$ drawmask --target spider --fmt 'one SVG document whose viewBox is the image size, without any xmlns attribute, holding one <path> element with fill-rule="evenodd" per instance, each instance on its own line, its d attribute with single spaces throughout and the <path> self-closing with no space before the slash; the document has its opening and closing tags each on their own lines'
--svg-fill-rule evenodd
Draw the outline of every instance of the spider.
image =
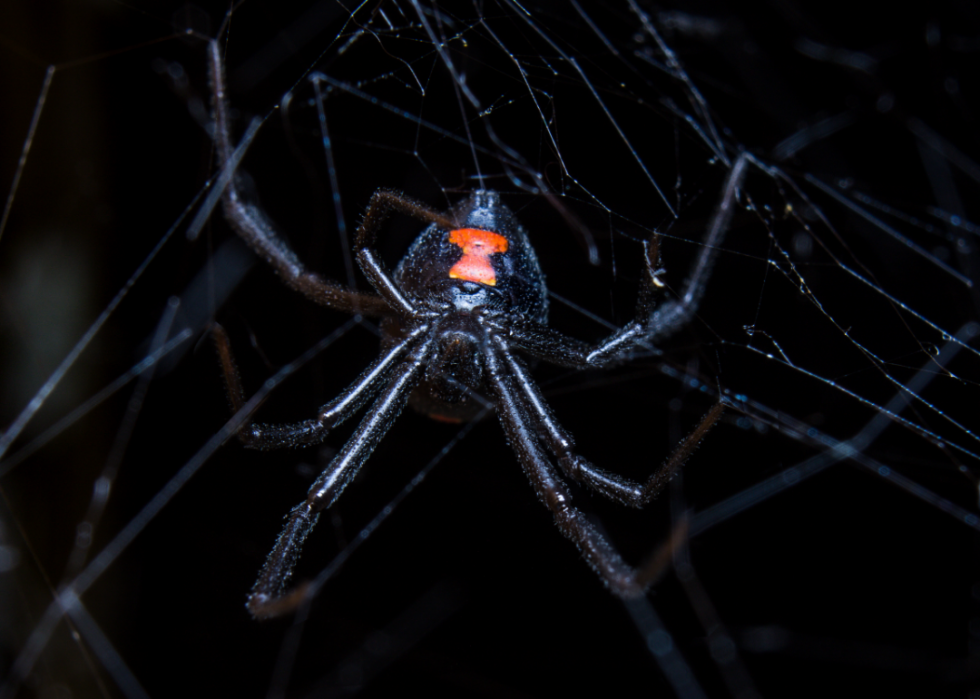
<svg viewBox="0 0 980 699">
<path fill-rule="evenodd" d="M 624 505 L 641 508 L 663 489 L 722 415 L 723 403 L 717 403 L 644 484 L 595 467 L 576 452 L 574 438 L 559 424 L 518 353 L 564 367 L 595 370 L 623 362 L 638 350 L 668 336 L 691 319 L 702 297 L 720 241 L 727 229 L 747 160 L 744 154 L 735 161 L 697 258 L 678 298 L 656 304 L 661 286 L 656 233 L 644 245 L 644 266 L 635 320 L 594 346 L 568 337 L 547 326 L 548 301 L 545 280 L 527 234 L 496 191 L 478 190 L 442 214 L 393 191 L 377 190 L 371 198 L 354 241 L 355 258 L 376 294 L 349 290 L 308 271 L 258 207 L 244 199 L 232 177 L 222 195 L 224 218 L 252 249 L 269 264 L 287 286 L 325 307 L 381 318 L 381 353 L 342 394 L 320 408 L 315 418 L 293 424 L 242 424 L 237 436 L 248 447 L 264 450 L 320 443 L 332 429 L 374 399 L 358 429 L 292 511 L 249 596 L 247 606 L 255 617 L 271 616 L 291 607 L 286 587 L 303 542 L 322 511 L 331 507 L 365 462 L 406 404 L 436 419 L 460 422 L 475 419 L 487 397 L 495 408 L 507 438 L 540 501 L 551 510 L 556 524 L 613 593 L 625 599 L 642 595 L 663 568 L 662 556 L 653 556 L 637 568 L 630 567 L 573 503 L 562 475 Z M 373 248 L 382 225 L 393 211 L 428 224 L 391 274 Z M 225 88 L 224 68 L 218 41 L 209 38 L 209 63 L 217 154 L 226 163 L 233 153 Z M 244 406 L 244 392 L 226 333 L 216 324 L 213 334 L 233 410 Z"/>
</svg>

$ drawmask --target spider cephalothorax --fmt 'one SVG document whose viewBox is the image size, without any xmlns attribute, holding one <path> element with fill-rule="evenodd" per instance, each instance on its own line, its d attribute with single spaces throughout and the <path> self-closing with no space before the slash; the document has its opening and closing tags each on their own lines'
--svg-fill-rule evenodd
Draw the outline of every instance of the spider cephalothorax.
<svg viewBox="0 0 980 699">
<path fill-rule="evenodd" d="M 355 240 L 356 259 L 376 294 L 346 289 L 307 270 L 259 208 L 242 197 L 233 177 L 223 193 L 224 215 L 234 229 L 279 275 L 285 284 L 325 307 L 382 318 L 382 352 L 346 391 L 319 409 L 316 418 L 291 425 L 243 424 L 238 436 L 247 446 L 268 449 L 318 443 L 332 428 L 374 400 L 352 437 L 312 485 L 305 500 L 294 508 L 249 597 L 249 609 L 259 617 L 281 612 L 290 605 L 281 600 L 300 547 L 321 512 L 334 503 L 407 403 L 439 420 L 472 420 L 486 405 L 495 408 L 508 440 L 539 498 L 552 511 L 556 523 L 613 592 L 625 598 L 642 594 L 663 567 L 658 556 L 635 568 L 626 564 L 605 538 L 574 505 L 562 477 L 578 481 L 606 497 L 628 506 L 643 507 L 665 486 L 721 415 L 722 405 L 716 405 L 646 483 L 638 483 L 595 467 L 576 452 L 573 437 L 561 427 L 518 354 L 570 368 L 601 368 L 620 363 L 689 322 L 701 298 L 720 242 L 728 224 L 748 159 L 741 155 L 733 164 L 702 249 L 677 298 L 655 303 L 660 286 L 656 235 L 645 244 L 644 267 L 636 319 L 595 345 L 569 338 L 547 326 L 547 293 L 542 272 L 526 233 L 496 192 L 479 189 L 443 214 L 396 193 L 379 189 L 371 198 Z M 385 219 L 394 211 L 428 223 L 393 273 L 389 273 L 373 248 Z M 217 151 L 224 162 L 232 156 L 220 49 L 212 40 L 210 51 Z M 217 326 L 215 336 L 233 408 L 241 409 L 245 399 L 226 335 Z"/>
</svg>

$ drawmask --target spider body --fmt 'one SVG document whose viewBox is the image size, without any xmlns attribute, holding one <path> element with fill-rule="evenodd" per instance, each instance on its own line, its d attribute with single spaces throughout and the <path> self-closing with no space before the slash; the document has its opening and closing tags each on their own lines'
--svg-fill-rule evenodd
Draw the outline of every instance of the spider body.
<svg viewBox="0 0 980 699">
<path fill-rule="evenodd" d="M 642 507 L 663 489 L 722 414 L 722 403 L 716 404 L 644 484 L 596 467 L 577 453 L 574 438 L 562 427 L 527 370 L 524 357 L 575 369 L 600 369 L 622 363 L 676 331 L 692 318 L 704 291 L 720 242 L 728 226 L 749 158 L 743 154 L 732 163 L 721 198 L 694 264 L 677 297 L 662 301 L 657 235 L 643 245 L 643 272 L 635 319 L 595 345 L 571 338 L 547 326 L 547 290 L 537 258 L 523 229 L 497 193 L 480 189 L 443 214 L 399 194 L 380 189 L 372 196 L 353 244 L 356 260 L 375 293 L 367 293 L 343 287 L 306 269 L 259 207 L 245 198 L 232 176 L 222 195 L 224 216 L 233 229 L 294 290 L 326 308 L 381 318 L 383 340 L 380 354 L 344 392 L 320 408 L 315 418 L 294 424 L 257 424 L 246 418 L 237 435 L 246 446 L 263 450 L 320 443 L 333 427 L 369 405 L 358 428 L 291 513 L 249 596 L 248 609 L 256 616 L 271 616 L 292 609 L 303 598 L 302 589 L 287 595 L 286 586 L 303 542 L 322 512 L 337 500 L 407 403 L 438 420 L 469 421 L 485 406 L 495 409 L 509 443 L 539 500 L 552 512 L 556 526 L 614 593 L 625 598 L 643 594 L 671 557 L 657 554 L 635 568 L 629 565 L 574 504 L 564 479 L 576 480 L 602 496 L 631 507 Z M 388 271 L 374 247 L 387 216 L 395 212 L 428 223 L 393 273 Z M 217 153 L 223 162 L 233 162 L 220 46 L 211 40 L 210 59 Z M 216 325 L 214 335 L 231 403 L 237 413 L 245 404 L 244 393 L 226 334 Z"/>
<path fill-rule="evenodd" d="M 383 350 L 389 349 L 421 324 L 438 317 L 438 338 L 422 381 L 409 397 L 409 406 L 437 420 L 449 422 L 460 422 L 474 419 L 486 405 L 485 362 L 486 331 L 480 321 L 481 314 L 510 311 L 540 323 L 547 321 L 547 292 L 542 271 L 526 233 L 497 192 L 477 190 L 445 215 L 456 226 L 448 231 L 439 222 L 433 222 L 417 237 L 393 273 L 394 281 L 419 311 L 419 317 L 388 316 L 382 321 Z"/>
</svg>

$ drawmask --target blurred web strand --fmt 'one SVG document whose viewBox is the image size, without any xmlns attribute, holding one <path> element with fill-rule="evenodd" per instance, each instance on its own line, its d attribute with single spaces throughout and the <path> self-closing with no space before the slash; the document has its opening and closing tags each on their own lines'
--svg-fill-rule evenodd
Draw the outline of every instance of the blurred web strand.
<svg viewBox="0 0 980 699">
<path fill-rule="evenodd" d="M 709 145 L 718 157 L 728 166 L 730 165 L 725 153 L 724 145 L 713 122 L 706 102 L 691 80 L 671 48 L 665 43 L 660 35 L 656 30 L 647 13 L 640 9 L 634 0 L 628 0 L 630 8 L 640 20 L 645 32 L 653 38 L 661 52 L 666 58 L 671 74 L 685 85 L 688 96 L 700 118 L 700 122 L 705 124 L 710 134 Z"/>
<path fill-rule="evenodd" d="M 176 229 L 183 217 L 191 209 L 190 205 L 174 225 L 166 233 L 116 295 L 97 318 L 15 420 L 0 438 L 0 459 L 4 456 L 12 443 L 44 403 L 80 355 L 126 296 L 129 291 Z"/>
<path fill-rule="evenodd" d="M 907 224 L 918 228 L 928 233 L 945 237 L 949 241 L 950 233 L 929 222 L 909 214 L 874 198 L 863 192 L 855 191 L 852 195 L 854 199 L 865 205 L 875 209 L 885 215 L 896 218 Z M 980 234 L 980 228 L 955 213 L 949 211 L 961 211 L 962 207 L 957 196 L 956 203 L 953 207 L 945 207 L 939 208 L 930 206 L 925 209 L 930 215 L 939 219 L 949 226 L 974 235 Z M 944 177 L 942 190 L 936 189 L 933 194 L 945 194 L 947 187 L 955 186 Z M 925 161 L 926 157 L 924 149 L 920 147 L 920 155 Z M 935 175 L 931 173 L 930 178 L 935 182 Z M 929 152 L 930 157 L 936 154 Z M 950 168 L 945 167 L 947 174 Z"/>
<path fill-rule="evenodd" d="M 131 289 L 199 200 L 202 193 L 215 183 L 187 231 L 187 237 L 192 240 L 196 238 L 216 205 L 224 189 L 234 174 L 234 168 L 240 161 L 264 120 L 254 118 L 239 145 L 217 179 L 209 181 L 187 206 L 130 277 L 23 410 L 0 438 L 0 460 L 4 456 L 13 442 L 44 403 L 80 355 L 127 295 Z"/>
<path fill-rule="evenodd" d="M 856 271 L 828 251 L 837 267 L 863 284 L 876 293 L 907 312 L 921 322 L 939 333 L 944 341 L 959 342 L 965 350 L 980 358 L 980 351 L 960 341 L 953 335 L 925 317 L 894 296 L 875 284 L 866 277 Z M 749 154 L 750 159 L 762 169 L 772 176 L 787 184 L 811 209 L 821 222 L 840 239 L 839 235 L 824 214 L 821 208 L 815 205 L 806 194 L 798 186 L 794 180 L 777 167 L 767 165 Z M 803 221 L 797 217 L 804 229 L 810 231 L 809 226 Z M 820 311 L 833 322 L 832 318 L 820 306 Z M 805 283 L 804 279 L 797 272 L 797 276 L 801 283 Z M 967 286 L 971 288 L 975 286 L 970 282 Z M 815 298 L 808 293 L 811 299 L 816 302 Z"/>
<path fill-rule="evenodd" d="M 516 14 L 560 55 L 565 62 L 573 67 L 588 87 L 597 104 L 601 107 L 609 122 L 616 131 L 653 188 L 657 193 L 672 216 L 676 218 L 677 214 L 664 193 L 661 189 L 605 104 L 600 98 L 593 85 L 574 57 L 569 55 L 550 38 L 537 24 L 533 22 L 529 14 L 521 8 L 522 11 Z M 547 129 L 550 137 L 552 131 Z M 604 206 L 607 211 L 611 211 L 608 207 Z M 563 171 L 567 171 L 563 163 Z M 510 4 L 514 5 L 513 0 L 510 0 Z"/>
<path fill-rule="evenodd" d="M 475 147 L 475 141 L 470 132 L 470 121 L 467 117 L 465 107 L 459 99 L 460 92 L 478 113 L 483 112 L 479 101 L 470 89 L 464 77 L 459 74 L 446 49 L 446 41 L 435 34 L 418 0 L 411 0 L 412 5 L 415 10 L 420 22 L 425 29 L 442 62 L 450 73 L 459 104 L 460 114 L 470 150 L 480 189 L 485 188 L 484 179 Z M 434 5 L 433 9 L 437 17 L 440 16 Z"/>
<path fill-rule="evenodd" d="M 140 375 L 102 470 L 94 484 L 91 499 L 84 518 L 76 528 L 75 544 L 67 562 L 60 587 L 68 582 L 83 566 L 97 526 L 105 510 L 112 486 L 120 468 L 138 419 L 151 382 L 155 375 L 158 362 L 154 362 Z M 151 347 L 151 354 L 157 354 L 165 343 L 180 305 L 178 297 L 171 297 L 159 321 Z"/>
<path fill-rule="evenodd" d="M 976 180 L 980 174 L 980 168 L 975 161 L 969 159 L 922 124 L 918 133 L 912 124 L 918 120 L 910 120 L 909 126 L 918 137 L 917 144 L 920 159 L 930 183 L 934 198 L 940 210 L 930 207 L 926 208 L 947 224 L 942 236 L 950 241 L 954 247 L 959 265 L 970 279 L 980 278 L 980 257 L 976 254 L 975 244 L 971 245 L 961 237 L 955 237 L 951 227 L 977 235 L 978 227 L 966 220 L 967 211 L 954 176 L 952 162 Z M 972 288 L 972 298 L 975 308 L 980 308 L 980 285 Z M 926 224 L 925 228 L 931 232 L 936 231 L 933 226 Z"/>
<path fill-rule="evenodd" d="M 551 145 L 551 152 L 559 162 L 562 176 L 568 178 L 597 204 L 611 215 L 611 209 L 582 184 L 568 169 L 552 129 L 552 125 L 546 117 L 542 108 L 536 92 L 531 86 L 526 72 L 520 62 L 488 24 L 484 23 L 483 28 L 508 57 L 518 71 L 527 90 L 528 96 L 535 108 L 542 128 L 547 135 Z M 586 248 L 590 265 L 599 265 L 599 253 L 592 231 L 573 216 L 569 215 L 566 209 L 558 202 L 541 173 L 528 166 L 524 169 L 532 175 L 539 191 L 543 193 L 562 215 Z M 507 148 L 507 153 L 511 153 L 512 149 Z"/>
<path fill-rule="evenodd" d="M 94 619 L 77 597 L 71 596 L 63 602 L 63 611 L 68 614 L 95 655 L 126 697 L 133 699 L 151 699 L 149 695 Z"/>
<path fill-rule="evenodd" d="M 596 34 L 609 52 L 616 57 L 620 57 L 620 53 L 605 34 L 599 28 L 577 0 L 571 0 L 572 5 L 576 11 L 584 20 L 594 34 Z"/>
<path fill-rule="evenodd" d="M 826 117 L 804 127 L 781 141 L 772 149 L 771 156 L 776 162 L 784 162 L 812 144 L 828 139 L 836 133 L 850 126 L 855 122 L 855 118 L 851 111 L 845 111 L 838 114 Z"/>
<path fill-rule="evenodd" d="M 821 434 L 813 428 L 804 427 L 800 437 L 805 435 L 825 445 L 828 449 L 694 515 L 691 525 L 692 537 L 767 499 L 845 459 L 850 459 L 896 484 L 917 497 L 952 515 L 962 522 L 980 532 L 980 517 L 960 507 L 863 454 L 864 450 L 873 443 L 892 422 L 898 422 L 938 442 L 966 451 L 900 417 L 898 413 L 911 402 L 910 396 L 918 396 L 936 375 L 931 358 L 901 390 L 897 392 L 885 407 L 879 407 L 825 379 L 821 379 L 876 409 L 878 413 L 851 439 L 843 442 Z M 952 361 L 968 339 L 976 336 L 980 330 L 972 321 L 959 330 L 955 339 L 946 343 L 935 362 L 944 365 Z M 807 375 L 820 379 L 809 372 L 803 372 Z M 967 455 L 976 456 L 967 450 Z"/>
<path fill-rule="evenodd" d="M 673 550 L 673 564 L 676 575 L 704 632 L 704 642 L 731 696 L 738 699 L 761 699 L 762 695 L 758 690 L 728 627 L 697 573 L 692 561 L 689 540 Z M 684 511 L 679 516 L 689 519 L 691 513 L 682 502 L 682 486 L 671 488 L 671 501 L 672 522 L 678 519 L 678 510 Z"/>
<path fill-rule="evenodd" d="M 22 176 L 34 139 L 36 129 L 46 101 L 56 68 L 54 65 L 49 65 L 37 99 L 31 121 L 26 135 L 2 216 L 0 220 L 0 239 L 2 239 Z"/>
<path fill-rule="evenodd" d="M 955 165 L 963 172 L 976 182 L 980 184 L 980 165 L 966 155 L 947 140 L 933 130 L 918 118 L 911 118 L 906 121 L 906 125 L 915 136 L 935 150 L 947 160 Z"/>
<path fill-rule="evenodd" d="M 927 251 L 863 208 L 859 206 L 849 198 L 844 196 L 814 176 L 806 174 L 805 179 L 846 207 L 924 258 L 969 288 L 973 286 L 973 282 L 958 271 L 954 269 Z"/>
<path fill-rule="evenodd" d="M 142 377 L 129 404 L 125 418 L 117 433 L 117 437 L 102 472 L 95 482 L 89 508 L 82 522 L 76 528 L 75 545 L 72 550 L 58 589 L 62 591 L 70 589 L 66 583 L 82 565 L 96 526 L 107 502 L 111 485 L 122 461 L 123 454 L 130 438 L 157 361 L 143 362 L 145 369 L 139 373 Z M 75 594 L 71 593 L 67 599 L 61 603 L 61 611 L 68 614 L 74 624 L 72 638 L 77 644 L 82 640 L 73 632 L 78 631 L 126 696 L 140 699 L 148 696 L 121 656 Z M 172 296 L 155 330 L 150 356 L 160 356 L 179 307 L 179 300 Z M 48 580 L 47 571 L 41 570 L 42 576 Z M 57 600 L 61 593 L 52 591 Z M 89 529 L 83 534 L 82 529 L 86 524 Z M 189 332 L 185 330 L 181 335 L 189 336 Z M 79 651 L 86 654 L 84 647 Z M 1 694 L 6 688 L 0 687 Z"/>
<path fill-rule="evenodd" d="M 655 658 L 665 677 L 674 690 L 678 699 L 708 699 L 693 672 L 677 648 L 659 615 L 648 598 L 644 597 L 622 601 L 637 628 L 643 636 L 644 642 L 650 652 Z"/>
<path fill-rule="evenodd" d="M 467 141 L 456 133 L 434 123 L 426 120 L 406 110 L 384 101 L 356 87 L 352 84 L 338 79 L 321 72 L 310 73 L 310 78 L 321 81 L 392 113 L 399 117 L 432 131 L 446 139 L 454 141 L 462 145 L 467 145 Z M 484 147 L 476 145 L 477 152 L 487 155 L 494 155 Z M 508 163 L 516 167 L 519 163 Z"/>
<path fill-rule="evenodd" d="M 965 219 L 957 213 L 937 207 L 929 206 L 926 210 L 931 214 L 951 226 L 965 231 L 974 235 L 980 235 L 980 226 Z"/>
<path fill-rule="evenodd" d="M 370 633 L 361 645 L 338 662 L 333 670 L 318 681 L 304 696 L 308 699 L 319 699 L 337 695 L 337 687 L 343 687 L 345 695 L 353 695 L 367 687 L 377 677 L 451 617 L 464 603 L 463 592 L 451 580 L 441 580 L 420 596 L 383 629 Z M 351 682 L 349 675 L 353 667 L 360 674 L 356 684 Z M 266 699 L 272 699 L 278 695 L 270 692 Z"/>
<path fill-rule="evenodd" d="M 0 687 L 0 699 L 13 699 L 22 682 L 27 678 L 48 642 L 59 620 L 124 551 L 214 453 L 219 448 L 232 437 L 273 389 L 358 324 L 356 318 L 352 318 L 295 360 L 284 366 L 255 393 L 236 414 L 232 416 L 119 532 L 69 585 L 58 593 L 36 626 L 11 667 L 8 676 Z"/>
<path fill-rule="evenodd" d="M 902 221 L 941 236 L 951 243 L 960 243 L 954 237 L 950 228 L 956 228 L 976 235 L 978 231 L 976 226 L 965 220 L 966 212 L 954 178 L 952 169 L 944 154 L 933 149 L 924 141 L 920 139 L 917 143 L 919 156 L 931 185 L 934 199 L 939 207 L 927 207 L 927 212 L 941 219 L 947 226 L 941 230 L 937 227 L 894 209 L 859 192 L 854 193 L 855 199 L 884 213 L 899 217 Z M 967 276 L 971 276 L 968 269 Z"/>
<path fill-rule="evenodd" d="M 760 216 L 760 221 L 767 229 L 774 245 L 787 264 L 788 271 L 771 259 L 769 266 L 774 267 L 789 280 L 793 283 L 790 270 L 803 294 L 859 352 L 867 358 L 886 380 L 901 391 L 908 390 L 884 368 L 887 362 L 863 344 L 859 342 L 830 315 L 809 288 L 807 281 L 798 270 L 790 257 L 775 239 L 766 220 Z M 979 437 L 966 427 L 916 393 L 912 393 L 911 397 L 976 441 L 980 441 Z M 941 333 L 944 339 L 976 353 L 967 343 L 976 335 L 972 324 L 967 324 L 954 336 L 935 326 L 931 326 Z M 859 397 L 835 382 L 815 375 L 793 364 L 781 349 L 777 341 L 766 333 L 763 333 L 773 342 L 787 365 L 844 391 L 853 397 Z M 925 436 L 936 439 L 940 438 L 919 425 L 894 415 L 893 418 Z M 873 291 L 884 296 L 894 303 L 893 299 L 876 286 L 858 276 L 861 281 L 866 283 Z M 948 368 L 933 360 L 950 376 L 957 379 Z M 965 448 L 952 445 L 970 456 L 978 456 Z M 850 272 L 848 268 L 835 258 L 840 267 Z M 752 351 L 761 352 L 756 348 L 749 346 Z M 874 405 L 869 401 L 864 401 L 870 405 Z"/>
<path fill-rule="evenodd" d="M 348 232 L 340 195 L 339 184 L 331 137 L 328 127 L 323 95 L 320 88 L 320 81 L 314 79 L 313 84 L 316 97 L 318 120 L 321 132 L 321 140 L 327 167 L 331 190 L 331 198 L 336 221 L 337 230 L 341 245 L 341 254 L 345 267 L 348 287 L 352 289 L 356 288 L 356 279 Z"/>
<path fill-rule="evenodd" d="M 10 457 L 0 462 L 0 478 L 5 477 L 17 466 L 103 402 L 123 388 L 131 381 L 153 367 L 192 336 L 192 331 L 185 327 L 182 331 L 157 350 L 143 358 L 127 371 L 115 379 L 94 395 L 82 403 L 75 409 L 55 423 Z"/>
</svg>

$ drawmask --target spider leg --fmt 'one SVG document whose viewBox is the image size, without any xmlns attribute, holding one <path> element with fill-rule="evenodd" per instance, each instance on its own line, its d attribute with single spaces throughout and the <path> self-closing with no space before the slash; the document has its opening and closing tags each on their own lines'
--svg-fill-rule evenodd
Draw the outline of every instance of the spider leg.
<svg viewBox="0 0 980 699">
<path fill-rule="evenodd" d="M 495 400 L 498 414 L 508 439 L 539 498 L 553 513 L 556 524 L 564 535 L 574 543 L 588 563 L 602 578 L 611 591 L 623 598 L 639 597 L 660 576 L 670 559 L 670 551 L 686 538 L 686 528 L 677 528 L 666 546 L 659 549 L 637 568 L 630 567 L 609 542 L 578 508 L 571 504 L 571 496 L 552 465 L 544 455 L 527 417 L 528 407 L 523 395 L 514 385 L 515 378 L 506 368 L 501 360 L 509 352 L 488 346 L 487 356 L 489 381 Z"/>
<path fill-rule="evenodd" d="M 502 338 L 493 335 L 492 340 L 497 346 L 523 397 L 529 419 L 535 423 L 541 438 L 555 456 L 562 471 L 572 479 L 584 483 L 597 492 L 610 499 L 631 507 L 641 508 L 651 501 L 669 482 L 678 469 L 685 463 L 723 413 L 724 407 L 722 403 L 715 404 L 691 434 L 676 447 L 659 468 L 645 483 L 641 484 L 619 475 L 596 467 L 576 452 L 574 439 L 558 422 L 537 385 L 530 376 L 520 360 L 512 354 Z"/>
<path fill-rule="evenodd" d="M 431 334 L 418 344 L 393 372 L 387 385 L 342 450 L 324 470 L 311 487 L 305 500 L 292 510 L 286 525 L 268 557 L 248 598 L 247 607 L 255 617 L 269 617 L 287 611 L 293 607 L 288 601 L 302 599 L 302 589 L 284 595 L 284 590 L 305 539 L 317 521 L 320 512 L 330 507 L 357 473 L 407 403 L 408 396 L 421 379 L 435 339 Z"/>
<path fill-rule="evenodd" d="M 700 251 L 677 299 L 670 300 L 657 307 L 655 289 L 663 285 L 658 278 L 658 262 L 656 252 L 656 236 L 645 244 L 645 259 L 647 275 L 641 288 L 637 317 L 625 327 L 599 344 L 588 357 L 589 365 L 600 366 L 623 360 L 636 349 L 671 335 L 693 317 L 705 292 L 706 286 L 733 214 L 738 190 L 744 178 L 749 156 L 743 153 L 736 160 L 724 183 L 722 197 L 712 217 Z"/>
<path fill-rule="evenodd" d="M 374 249 L 380 227 L 393 210 L 408 215 L 427 223 L 433 223 L 448 230 L 454 227 L 452 222 L 440 214 L 417 202 L 397 193 L 385 190 L 378 190 L 372 195 L 361 224 L 357 232 L 354 249 L 359 265 L 371 284 L 388 303 L 391 308 L 402 315 L 408 317 L 418 316 L 415 308 L 405 297 L 392 279 L 384 264 Z"/>
<path fill-rule="evenodd" d="M 636 318 L 621 329 L 594 346 L 568 337 L 542 324 L 506 315 L 487 319 L 493 328 L 508 335 L 516 346 L 533 356 L 557 365 L 573 368 L 600 368 L 621 362 L 637 351 L 669 336 L 693 317 L 702 298 L 722 241 L 733 214 L 737 193 L 749 162 L 749 156 L 743 153 L 736 160 L 725 181 L 722 198 L 712 217 L 701 249 L 678 298 L 656 305 L 657 289 L 663 285 L 659 278 L 657 235 L 644 244 L 646 274 L 640 289 Z"/>
<path fill-rule="evenodd" d="M 401 341 L 383 353 L 346 389 L 337 397 L 320 408 L 316 418 L 292 424 L 269 424 L 253 423 L 249 420 L 243 423 L 237 434 L 240 441 L 248 448 L 267 450 L 320 443 L 330 431 L 362 407 L 377 391 L 380 384 L 424 331 L 424 327 L 414 331 Z M 219 357 L 232 411 L 237 413 L 245 403 L 244 389 L 228 337 L 223 327 L 216 323 L 212 327 L 212 335 Z"/>
<path fill-rule="evenodd" d="M 259 207 L 246 201 L 239 191 L 236 178 L 232 176 L 222 195 L 225 218 L 252 250 L 266 261 L 287 285 L 316 303 L 334 309 L 377 317 L 391 312 L 384 300 L 374 295 L 355 291 L 326 280 L 306 269 L 295 253 L 279 235 L 274 225 Z M 214 114 L 214 138 L 219 159 L 223 163 L 231 159 L 233 151 L 226 95 L 224 66 L 219 42 L 209 38 L 209 68 Z"/>
</svg>

